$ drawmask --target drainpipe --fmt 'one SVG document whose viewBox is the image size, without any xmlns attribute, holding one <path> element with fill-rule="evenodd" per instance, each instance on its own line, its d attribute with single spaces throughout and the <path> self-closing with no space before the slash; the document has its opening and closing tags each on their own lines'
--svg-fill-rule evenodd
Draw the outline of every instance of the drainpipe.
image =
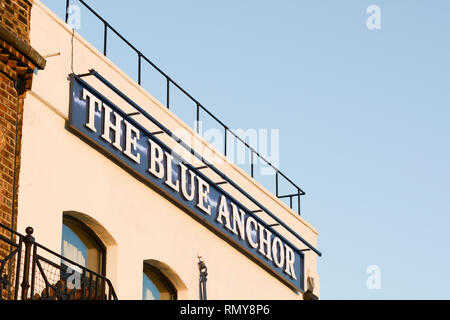
<svg viewBox="0 0 450 320">
<path fill-rule="evenodd" d="M 16 168 L 17 164 L 17 155 L 18 133 L 18 120 L 20 100 L 20 96 L 24 94 L 26 90 L 25 89 L 25 81 L 22 77 L 18 76 L 15 82 L 15 87 L 17 94 L 17 105 L 16 109 L 15 130 L 15 135 L 14 156 L 14 160 L 13 183 L 12 201 L 11 216 L 11 229 L 15 230 L 14 227 L 15 205 L 16 189 L 17 172 Z M 11 234 L 11 240 L 13 240 L 13 236 Z"/>
<path fill-rule="evenodd" d="M 16 168 L 17 164 L 17 155 L 18 133 L 18 120 L 20 101 L 20 96 L 24 94 L 26 90 L 25 87 L 25 81 L 22 77 L 18 75 L 14 86 L 16 90 L 17 94 L 16 114 L 15 125 L 15 138 L 14 153 L 13 176 L 13 186 L 12 197 L 11 214 L 11 218 L 10 229 L 15 230 L 14 226 L 15 208 L 16 188 L 17 172 Z M 10 260 L 8 264 L 8 268 L 9 280 L 10 282 L 12 279 L 12 261 Z M 11 296 L 11 283 L 8 288 L 8 301 Z M 14 240 L 14 235 L 11 231 L 11 235 L 10 239 L 12 243 Z M 11 253 L 14 247 L 10 246 L 10 251 Z"/>
</svg>

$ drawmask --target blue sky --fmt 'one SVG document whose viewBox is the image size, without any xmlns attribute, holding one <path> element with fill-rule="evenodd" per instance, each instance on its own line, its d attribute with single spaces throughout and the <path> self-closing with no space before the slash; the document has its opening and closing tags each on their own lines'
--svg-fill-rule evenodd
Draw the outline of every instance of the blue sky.
<svg viewBox="0 0 450 320">
<path fill-rule="evenodd" d="M 130 41 L 232 128 L 280 128 L 280 168 L 307 193 L 302 199 L 303 216 L 320 231 L 318 248 L 323 252 L 318 268 L 321 279 L 321 298 L 329 299 L 449 299 L 450 275 L 449 234 L 450 216 L 450 151 L 448 144 L 450 133 L 450 45 L 448 41 L 450 2 L 443 0 L 340 0 L 299 0 L 293 1 L 233 0 L 157 1 L 131 0 L 125 5 L 119 1 L 85 0 Z M 136 73 L 136 59 L 111 37 L 111 59 L 133 77 Z M 80 33 L 100 48 L 103 28 L 83 10 Z M 367 30 L 366 7 L 377 4 L 381 10 L 381 30 Z M 368 290 L 366 268 L 377 264 L 381 271 L 381 290 Z M 64 1 L 42 0 L 59 15 L 63 17 Z M 163 85 L 147 89 L 157 97 Z"/>
</svg>

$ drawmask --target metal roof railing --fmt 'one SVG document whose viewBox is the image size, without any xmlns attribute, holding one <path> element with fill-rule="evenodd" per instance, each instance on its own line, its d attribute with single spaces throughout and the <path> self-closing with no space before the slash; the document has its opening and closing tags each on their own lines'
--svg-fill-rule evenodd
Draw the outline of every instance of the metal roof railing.
<svg viewBox="0 0 450 320">
<path fill-rule="evenodd" d="M 103 36 L 103 54 L 107 57 L 108 47 L 108 36 L 109 32 L 113 32 L 117 36 L 131 49 L 136 53 L 137 59 L 137 84 L 142 85 L 142 75 L 143 63 L 146 63 L 156 70 L 165 79 L 166 85 L 166 100 L 165 104 L 167 108 L 170 108 L 171 87 L 175 87 L 188 98 L 192 101 L 195 107 L 197 125 L 200 120 L 201 110 L 215 121 L 224 131 L 224 155 L 227 156 L 227 136 L 229 134 L 245 146 L 250 153 L 250 176 L 255 179 L 254 168 L 257 159 L 264 163 L 273 169 L 275 174 L 275 195 L 280 199 L 285 199 L 289 198 L 289 207 L 294 210 L 294 201 L 297 200 L 297 212 L 300 216 L 301 211 L 300 202 L 300 196 L 305 195 L 304 191 L 253 147 L 248 144 L 244 139 L 239 136 L 190 94 L 168 75 L 164 72 L 131 43 L 113 27 L 91 7 L 82 0 L 72 0 L 80 3 L 102 22 L 104 27 Z M 284 179 L 289 184 L 290 188 L 294 192 L 287 194 L 280 194 L 280 177 Z M 69 18 L 69 11 L 71 0 L 66 0 L 65 22 L 67 23 Z M 196 129 L 198 134 L 199 127 L 198 124 Z"/>
</svg>

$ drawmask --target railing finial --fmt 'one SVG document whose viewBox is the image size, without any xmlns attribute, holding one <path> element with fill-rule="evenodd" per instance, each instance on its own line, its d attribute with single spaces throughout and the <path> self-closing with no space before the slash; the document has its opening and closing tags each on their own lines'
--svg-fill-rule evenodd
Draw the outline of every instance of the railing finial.
<svg viewBox="0 0 450 320">
<path fill-rule="evenodd" d="M 29 226 L 29 227 L 26 228 L 25 231 L 28 236 L 31 236 L 33 234 L 34 230 L 33 228 Z"/>
</svg>

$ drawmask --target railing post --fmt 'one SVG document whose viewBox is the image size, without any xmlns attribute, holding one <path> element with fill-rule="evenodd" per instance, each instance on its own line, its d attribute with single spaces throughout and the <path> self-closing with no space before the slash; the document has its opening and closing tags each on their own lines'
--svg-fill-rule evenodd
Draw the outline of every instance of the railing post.
<svg viewBox="0 0 450 320">
<path fill-rule="evenodd" d="M 297 187 L 298 197 L 297 195 L 298 199 L 298 214 L 301 215 L 300 202 L 300 191 Z"/>
<path fill-rule="evenodd" d="M 20 275 L 21 267 L 20 263 L 22 255 L 23 237 L 21 236 L 19 236 L 19 241 L 17 257 L 16 264 L 15 278 L 14 291 L 14 300 L 18 300 L 18 294 L 20 282 Z M 9 291 L 8 295 L 11 293 Z M 8 299 L 9 299 L 10 296 L 8 296 Z M 8 289 L 11 289 L 11 285 L 10 288 Z"/>
<path fill-rule="evenodd" d="M 140 52 L 138 54 L 138 84 L 141 85 L 141 64 L 142 56 Z"/>
<path fill-rule="evenodd" d="M 227 156 L 227 127 L 224 126 L 224 135 L 225 133 L 224 140 L 224 155 Z"/>
<path fill-rule="evenodd" d="M 68 10 L 69 11 L 70 0 L 66 0 L 66 8 L 65 19 L 65 23 L 68 23 L 68 18 L 69 14 Z"/>
<path fill-rule="evenodd" d="M 107 35 L 108 27 L 107 23 L 104 23 L 104 53 L 103 51 L 105 58 L 107 55 Z"/>
<path fill-rule="evenodd" d="M 197 110 L 196 115 L 196 129 L 198 135 L 200 132 L 200 119 L 199 121 L 200 113 L 200 107 L 199 103 L 197 103 L 196 112 Z"/>
<path fill-rule="evenodd" d="M 275 182 L 276 188 L 276 196 L 278 197 L 279 194 L 278 189 L 279 191 L 278 184 L 278 170 L 276 170 L 276 184 Z"/>
<path fill-rule="evenodd" d="M 31 264 L 32 262 L 31 273 L 31 288 L 30 299 L 33 300 L 35 287 L 35 281 L 36 267 L 36 263 L 37 247 L 35 244 L 33 247 L 32 253 L 32 257 Z"/>
<path fill-rule="evenodd" d="M 166 82 L 167 80 L 166 87 L 167 91 L 166 92 L 166 105 L 169 110 L 170 108 L 170 80 L 167 76 L 166 78 Z"/>
<path fill-rule="evenodd" d="M 251 175 L 252 179 L 254 176 L 254 153 L 252 149 L 251 151 Z"/>
<path fill-rule="evenodd" d="M 31 248 L 35 241 L 34 237 L 32 236 L 33 232 L 34 231 L 32 227 L 27 227 L 26 230 L 26 234 L 27 234 L 24 239 L 25 247 L 24 267 L 23 274 L 23 280 L 21 285 L 22 289 L 21 299 L 26 301 L 28 293 L 28 290 L 30 286 L 29 281 L 29 276 L 31 257 Z M 17 262 L 20 263 L 20 261 Z"/>
</svg>

